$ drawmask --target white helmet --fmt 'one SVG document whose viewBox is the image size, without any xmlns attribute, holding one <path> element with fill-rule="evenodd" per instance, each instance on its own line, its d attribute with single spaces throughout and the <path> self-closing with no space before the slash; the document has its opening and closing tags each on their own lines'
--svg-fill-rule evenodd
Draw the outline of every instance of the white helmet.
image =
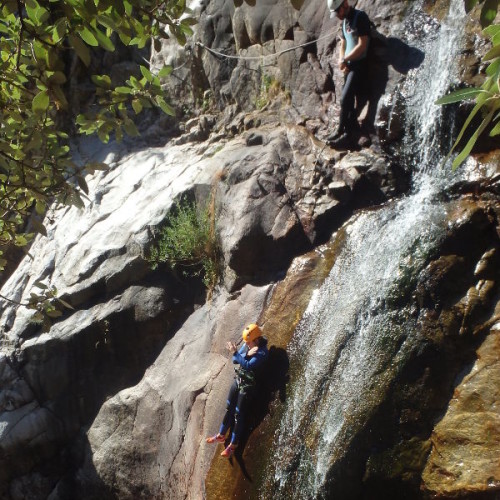
<svg viewBox="0 0 500 500">
<path fill-rule="evenodd" d="M 328 9 L 330 10 L 330 18 L 334 18 L 335 16 L 335 11 L 343 4 L 344 0 L 327 0 Z"/>
</svg>

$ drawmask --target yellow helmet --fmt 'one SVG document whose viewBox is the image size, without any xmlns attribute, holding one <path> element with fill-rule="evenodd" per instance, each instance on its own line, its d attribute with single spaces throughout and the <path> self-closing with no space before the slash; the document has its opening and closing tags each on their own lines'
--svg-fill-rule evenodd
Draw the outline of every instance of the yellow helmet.
<svg viewBox="0 0 500 500">
<path fill-rule="evenodd" d="M 255 340 L 258 338 L 262 335 L 262 332 L 260 328 L 257 324 L 252 323 L 252 324 L 247 325 L 244 329 L 242 333 L 242 337 L 245 343 L 256 341 Z"/>
</svg>

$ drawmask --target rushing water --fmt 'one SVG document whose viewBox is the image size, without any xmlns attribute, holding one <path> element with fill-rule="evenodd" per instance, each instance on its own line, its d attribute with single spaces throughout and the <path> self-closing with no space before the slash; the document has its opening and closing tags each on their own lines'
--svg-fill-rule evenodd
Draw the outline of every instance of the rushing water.
<svg viewBox="0 0 500 500">
<path fill-rule="evenodd" d="M 449 169 L 438 169 L 442 153 L 450 145 L 441 143 L 447 125 L 441 123 L 441 108 L 433 104 L 455 77 L 455 66 L 463 29 L 462 1 L 455 1 L 442 24 L 424 22 L 425 14 L 415 11 L 413 21 L 422 27 L 420 37 L 416 42 L 425 53 L 424 63 L 408 78 L 404 92 L 406 101 L 407 130 L 411 131 L 404 143 L 405 161 L 413 161 L 414 187 L 410 195 L 379 209 L 361 213 L 343 229 L 345 240 L 343 247 L 326 281 L 314 296 L 293 337 L 290 356 L 294 370 L 285 412 L 275 438 L 276 455 L 266 481 L 275 498 L 290 498 L 291 493 L 300 491 L 301 498 L 316 498 L 330 495 L 329 490 L 356 432 L 364 428 L 382 400 L 395 376 L 418 343 L 418 331 L 411 299 L 419 274 L 438 247 L 446 232 L 447 216 L 439 195 L 450 182 Z"/>
</svg>

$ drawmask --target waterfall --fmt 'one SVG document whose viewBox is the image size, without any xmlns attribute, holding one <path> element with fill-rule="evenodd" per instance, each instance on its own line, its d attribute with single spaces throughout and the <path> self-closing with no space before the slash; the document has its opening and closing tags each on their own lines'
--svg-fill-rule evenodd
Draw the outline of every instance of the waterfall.
<svg viewBox="0 0 500 500">
<path fill-rule="evenodd" d="M 404 93 L 406 100 L 407 129 L 412 132 L 405 136 L 404 150 L 412 155 L 413 163 L 419 171 L 433 169 L 440 163 L 443 154 L 447 153 L 452 146 L 450 124 L 443 121 L 443 117 L 445 108 L 434 104 L 436 100 L 444 95 L 450 84 L 458 83 L 457 73 L 460 48 L 463 42 L 464 32 L 464 12 L 463 1 L 451 1 L 449 14 L 440 26 L 426 18 L 420 7 L 413 14 L 414 18 L 413 23 L 424 27 L 423 39 L 414 41 L 426 55 L 422 67 L 412 71 L 410 77 L 406 79 Z"/>
<path fill-rule="evenodd" d="M 442 124 L 442 109 L 434 104 L 455 78 L 457 54 L 459 50 L 464 22 L 462 0 L 452 2 L 448 16 L 440 25 L 428 18 L 418 6 L 410 16 L 421 29 L 420 38 L 415 41 L 425 53 L 424 63 L 406 81 L 404 91 L 406 100 L 408 136 L 403 145 L 407 159 L 413 161 L 414 180 L 412 192 L 404 198 L 386 205 L 377 210 L 361 212 L 339 232 L 343 245 L 327 279 L 313 297 L 292 338 L 290 356 L 293 369 L 286 407 L 275 437 L 274 448 L 275 452 L 266 481 L 266 497 L 289 498 L 297 491 L 302 498 L 331 497 L 329 488 L 356 432 L 363 429 L 380 404 L 394 379 L 419 342 L 419 335 L 411 299 L 420 273 L 438 248 L 445 235 L 448 217 L 438 194 L 453 180 L 449 167 L 438 168 L 448 144 L 439 144 L 447 124 Z"/>
</svg>

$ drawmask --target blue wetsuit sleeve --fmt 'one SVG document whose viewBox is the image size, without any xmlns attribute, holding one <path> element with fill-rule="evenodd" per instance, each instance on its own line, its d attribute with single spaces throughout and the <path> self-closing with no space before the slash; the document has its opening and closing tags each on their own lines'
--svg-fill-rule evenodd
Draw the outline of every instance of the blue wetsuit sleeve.
<svg viewBox="0 0 500 500">
<path fill-rule="evenodd" d="M 232 357 L 233 364 L 234 363 L 239 363 L 237 356 L 239 355 L 243 357 L 244 359 L 246 353 L 245 349 L 246 347 L 244 343 L 240 348 L 240 349 L 235 352 Z"/>
<path fill-rule="evenodd" d="M 247 360 L 243 354 L 244 349 L 244 345 L 239 351 L 234 354 L 232 360 L 236 363 L 240 364 L 241 367 L 246 370 L 253 370 L 259 366 L 264 360 L 266 356 L 266 352 L 258 350 L 256 354 Z"/>
</svg>

